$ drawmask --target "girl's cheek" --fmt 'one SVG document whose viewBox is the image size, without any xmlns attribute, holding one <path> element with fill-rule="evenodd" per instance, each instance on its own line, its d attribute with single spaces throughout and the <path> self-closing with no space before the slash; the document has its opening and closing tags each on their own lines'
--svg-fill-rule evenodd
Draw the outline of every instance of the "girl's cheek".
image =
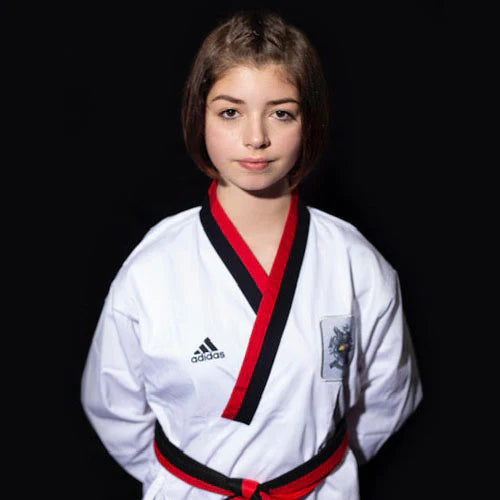
<svg viewBox="0 0 500 500">
<path fill-rule="evenodd" d="M 224 149 L 233 147 L 238 139 L 239 135 L 236 127 L 224 127 L 210 126 L 212 127 L 207 127 L 205 137 L 206 143 L 212 145 L 219 150 L 224 150 Z"/>
</svg>

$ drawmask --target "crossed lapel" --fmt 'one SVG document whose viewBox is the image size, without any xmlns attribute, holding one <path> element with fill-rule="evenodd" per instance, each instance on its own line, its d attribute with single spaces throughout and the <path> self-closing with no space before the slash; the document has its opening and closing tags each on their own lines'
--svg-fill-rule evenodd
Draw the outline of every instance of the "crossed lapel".
<svg viewBox="0 0 500 500">
<path fill-rule="evenodd" d="M 299 198 L 297 191 L 293 192 L 284 229 L 271 271 L 268 276 L 230 220 L 217 199 L 216 192 L 217 181 L 213 181 L 204 200 L 200 213 L 200 219 L 206 233 L 214 248 L 234 278 L 256 315 L 255 320 L 241 368 L 234 387 L 222 417 L 250 424 L 264 391 L 283 333 L 291 307 L 306 246 L 310 219 L 309 211 Z"/>
</svg>

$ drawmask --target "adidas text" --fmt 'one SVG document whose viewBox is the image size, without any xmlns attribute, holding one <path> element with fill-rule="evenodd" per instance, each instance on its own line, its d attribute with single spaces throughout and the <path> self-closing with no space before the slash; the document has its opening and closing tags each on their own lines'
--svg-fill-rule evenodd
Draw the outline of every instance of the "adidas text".
<svg viewBox="0 0 500 500">
<path fill-rule="evenodd" d="M 201 362 L 214 359 L 222 358 L 226 357 L 225 356 L 223 351 L 218 351 L 216 352 L 203 354 L 197 355 L 199 356 L 194 356 L 191 358 L 191 362 L 194 363 Z"/>
</svg>

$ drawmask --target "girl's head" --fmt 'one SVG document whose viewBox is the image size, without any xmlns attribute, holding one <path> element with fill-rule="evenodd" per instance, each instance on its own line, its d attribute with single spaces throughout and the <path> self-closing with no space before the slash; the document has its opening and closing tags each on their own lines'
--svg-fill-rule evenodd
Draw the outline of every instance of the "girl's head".
<svg viewBox="0 0 500 500">
<path fill-rule="evenodd" d="M 299 102 L 296 108 L 300 116 L 300 142 L 293 168 L 288 172 L 288 180 L 292 190 L 311 171 L 322 153 L 328 137 L 329 113 L 328 90 L 318 55 L 306 36 L 298 29 L 288 24 L 277 14 L 266 11 L 243 11 L 237 13 L 221 24 L 206 37 L 195 58 L 185 86 L 182 109 L 182 122 L 184 138 L 188 152 L 200 169 L 213 179 L 221 178 L 207 150 L 205 131 L 207 112 L 207 97 L 216 83 L 234 76 L 244 77 L 244 70 L 249 69 L 251 75 L 257 70 L 276 70 L 272 74 L 279 75 L 284 89 L 289 88 L 294 90 Z M 279 110 L 291 108 L 273 107 L 273 120 L 271 126 L 278 126 L 274 119 L 279 118 L 280 127 L 284 126 L 282 120 L 286 116 Z M 264 142 L 261 150 L 247 156 L 266 156 Z M 239 110 L 223 115 L 227 118 L 242 116 Z M 226 101 L 226 108 L 237 108 Z"/>
</svg>

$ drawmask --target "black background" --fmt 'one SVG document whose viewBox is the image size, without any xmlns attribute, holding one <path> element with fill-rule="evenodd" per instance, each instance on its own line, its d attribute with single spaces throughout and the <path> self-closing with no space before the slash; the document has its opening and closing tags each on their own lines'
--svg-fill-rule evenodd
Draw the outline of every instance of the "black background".
<svg viewBox="0 0 500 500">
<path fill-rule="evenodd" d="M 407 318 L 411 329 L 424 389 L 424 401 L 415 414 L 370 463 L 360 468 L 361 499 L 412 499 L 445 497 L 466 487 L 447 466 L 458 458 L 453 452 L 457 429 L 462 437 L 467 424 L 451 407 L 453 370 L 449 369 L 456 333 L 450 319 L 457 308 L 450 292 L 458 258 L 449 249 L 460 244 L 453 185 L 456 174 L 451 142 L 452 118 L 450 66 L 454 56 L 450 42 L 451 16 L 443 2 L 331 2 L 327 10 L 322 3 L 268 2 L 264 4 L 306 32 L 320 54 L 331 90 L 333 119 L 328 149 L 318 168 L 299 188 L 305 202 L 353 223 L 375 245 L 399 273 Z M 90 343 L 107 290 L 120 265 L 150 227 L 165 217 L 200 203 L 210 183 L 185 153 L 180 124 L 181 90 L 192 60 L 205 35 L 232 9 L 259 7 L 259 2 L 218 2 L 154 8 L 147 5 L 107 7 L 73 3 L 64 10 L 64 35 L 61 43 L 64 53 L 64 169 L 59 180 L 65 183 L 65 253 L 70 265 L 73 312 L 70 359 L 65 380 L 72 435 L 72 448 L 78 450 L 71 466 L 78 482 L 71 498 L 134 500 L 140 497 L 140 484 L 125 473 L 107 454 L 83 414 L 79 400 L 80 379 Z"/>
</svg>

